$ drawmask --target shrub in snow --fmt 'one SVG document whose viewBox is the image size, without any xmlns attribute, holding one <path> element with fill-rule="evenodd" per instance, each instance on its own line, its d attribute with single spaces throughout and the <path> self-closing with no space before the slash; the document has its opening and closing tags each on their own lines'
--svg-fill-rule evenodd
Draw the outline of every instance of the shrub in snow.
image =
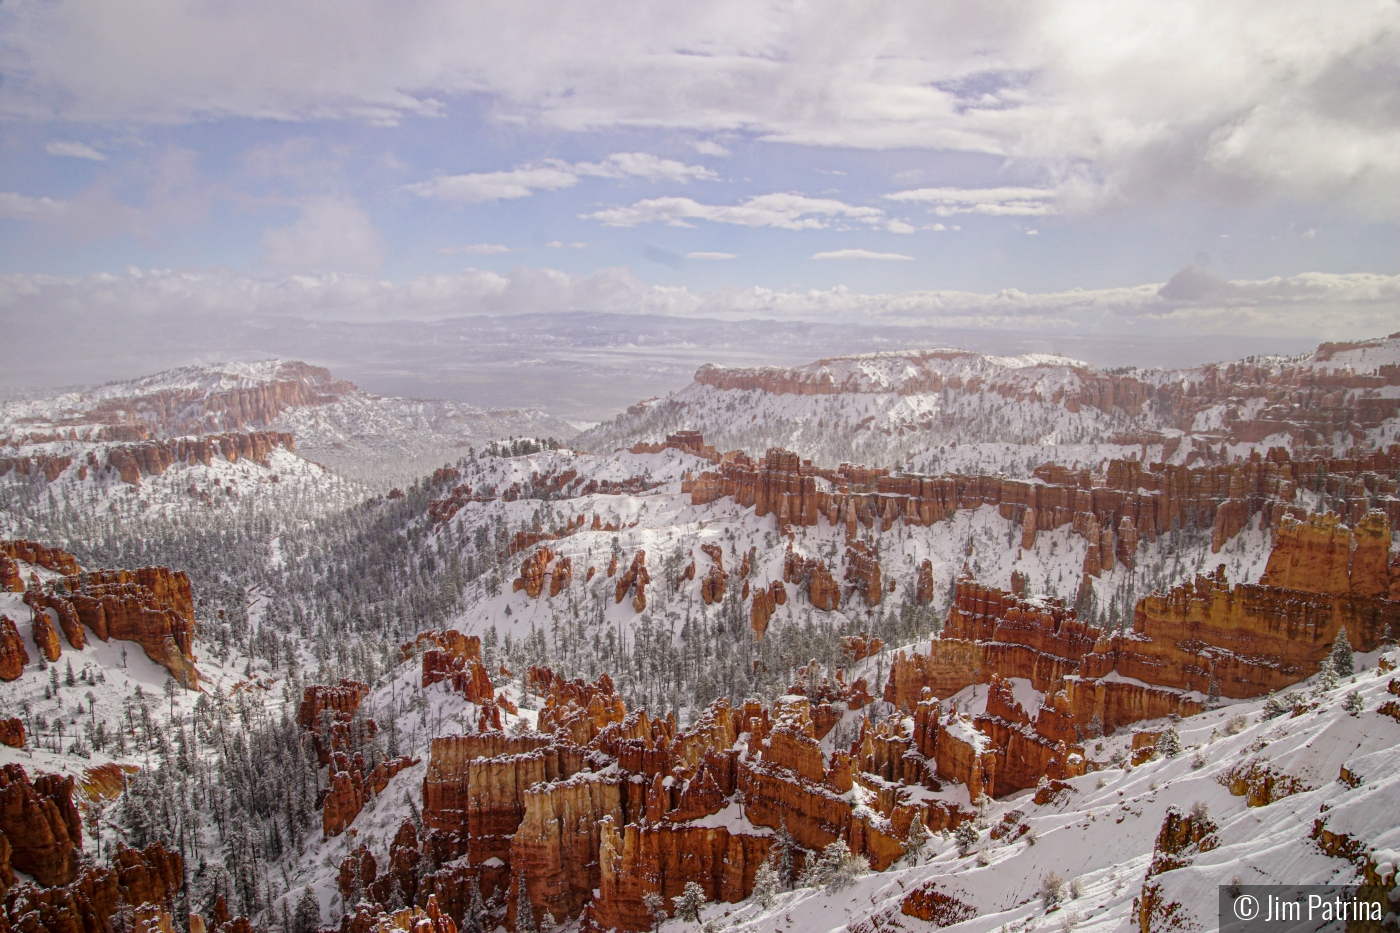
<svg viewBox="0 0 1400 933">
<path fill-rule="evenodd" d="M 1266 699 L 1260 714 L 1265 719 L 1272 719 L 1288 713 L 1292 707 L 1291 699 L 1287 700 L 1277 695 L 1271 690 Z"/>
<path fill-rule="evenodd" d="M 681 895 L 672 898 L 675 909 L 675 915 L 686 922 L 699 922 L 701 909 L 708 902 L 703 889 L 698 883 L 691 881 L 686 884 Z"/>
<path fill-rule="evenodd" d="M 1077 899 L 1083 896 L 1084 892 L 1084 887 L 1082 882 L 1079 878 L 1075 878 L 1070 883 L 1069 888 L 1071 899 Z"/>
<path fill-rule="evenodd" d="M 1356 716 L 1364 710 L 1364 702 L 1358 690 L 1353 690 L 1348 692 L 1344 700 L 1343 707 L 1351 716 Z"/>
<path fill-rule="evenodd" d="M 1192 770 L 1198 770 L 1204 767 L 1207 763 L 1207 759 L 1202 749 L 1197 749 L 1192 758 L 1191 763 Z"/>
<path fill-rule="evenodd" d="M 955 839 L 960 855 L 966 857 L 978 841 L 978 834 L 976 828 L 970 823 L 964 822 L 959 824 L 954 834 Z"/>
<path fill-rule="evenodd" d="M 822 854 L 808 869 L 804 874 L 802 883 L 803 887 L 819 887 L 837 891 L 842 890 L 870 870 L 865 858 L 852 853 L 844 840 L 838 839 L 823 850 Z"/>
<path fill-rule="evenodd" d="M 1335 672 L 1339 677 L 1351 677 L 1355 672 L 1355 665 L 1352 647 L 1349 641 L 1346 628 L 1342 627 L 1334 644 L 1331 656 L 1332 665 Z"/>
<path fill-rule="evenodd" d="M 1056 908 L 1060 903 L 1063 897 L 1065 881 L 1062 875 L 1055 871 L 1051 871 L 1042 877 L 1039 892 L 1042 902 L 1047 912 Z"/>
<path fill-rule="evenodd" d="M 1248 718 L 1243 714 L 1236 714 L 1229 719 L 1225 724 L 1224 730 L 1226 735 L 1236 735 L 1245 730 L 1248 726 Z"/>
</svg>

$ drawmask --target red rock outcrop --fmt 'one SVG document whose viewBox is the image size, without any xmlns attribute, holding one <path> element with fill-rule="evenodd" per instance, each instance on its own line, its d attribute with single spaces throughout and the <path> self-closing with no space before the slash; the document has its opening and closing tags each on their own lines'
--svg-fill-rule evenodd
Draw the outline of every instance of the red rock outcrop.
<svg viewBox="0 0 1400 933">
<path fill-rule="evenodd" d="M 798 554 L 789 548 L 785 557 L 783 581 L 806 587 L 809 600 L 815 608 L 830 611 L 839 607 L 841 600 L 840 588 L 831 572 L 819 558 L 808 558 Z"/>
<path fill-rule="evenodd" d="M 541 547 L 522 563 L 520 576 L 513 582 L 512 589 L 517 592 L 524 590 L 530 598 L 538 598 L 543 590 L 546 571 L 549 564 L 555 557 L 554 553 L 547 547 Z"/>
<path fill-rule="evenodd" d="M 453 690 L 462 694 L 471 702 L 482 704 L 493 701 L 495 687 L 481 659 L 480 639 L 476 636 L 466 636 L 454 630 L 448 630 L 440 633 L 434 632 L 419 636 L 418 642 L 437 644 L 424 652 L 422 658 L 422 687 L 427 687 L 440 682 L 448 682 Z"/>
<path fill-rule="evenodd" d="M 756 639 L 762 639 L 767 629 L 769 622 L 778 605 L 786 602 L 786 592 L 782 581 L 773 581 L 768 588 L 759 588 L 754 592 L 750 612 L 750 624 Z"/>
<path fill-rule="evenodd" d="M 149 440 L 137 443 L 111 445 L 108 449 L 108 468 L 118 473 L 122 481 L 132 485 L 139 485 L 142 477 L 160 475 L 177 463 L 210 465 L 216 455 L 229 462 L 246 459 L 265 465 L 272 450 L 278 448 L 295 452 L 295 441 L 291 434 L 283 432 L 254 432 L 248 433 L 213 434 L 200 437 L 165 440 Z"/>
<path fill-rule="evenodd" d="M 930 559 L 925 558 L 922 562 L 916 582 L 915 598 L 918 605 L 928 605 L 933 601 L 935 594 L 932 563 Z"/>
<path fill-rule="evenodd" d="M 0 680 L 12 681 L 21 676 L 25 665 L 29 663 L 30 659 L 13 621 L 7 616 L 0 615 Z"/>
<path fill-rule="evenodd" d="M 297 723 L 304 729 L 312 729 L 316 727 L 324 710 L 331 710 L 338 719 L 348 720 L 357 712 L 362 701 L 369 692 L 369 685 L 349 679 L 342 679 L 341 683 L 334 686 L 315 684 L 305 688 L 303 699 L 298 708 Z"/>
<path fill-rule="evenodd" d="M 1200 696 L 1213 692 L 1240 700 L 1284 688 L 1317 672 L 1342 627 L 1360 650 L 1374 650 L 1388 634 L 1400 633 L 1400 603 L 1373 594 L 1389 591 L 1389 524 L 1383 512 L 1365 516 L 1358 533 L 1328 517 L 1299 522 L 1286 518 L 1264 579 L 1304 585 L 1227 584 L 1223 570 L 1138 601 L 1131 633 L 1107 635 L 1077 620 L 1074 611 L 1058 601 L 1017 597 L 964 578 L 958 582 L 947 623 L 926 654 L 896 654 L 884 696 L 890 702 L 911 709 L 926 695 L 945 698 L 973 683 L 998 684 L 1002 678 L 1023 677 L 1047 697 L 1041 710 L 1012 715 L 1007 703 L 979 724 L 1018 767 L 1033 763 L 1027 774 L 1004 773 L 997 787 L 1023 786 L 1039 769 L 1053 777 L 1073 769 L 1073 739 L 1096 726 L 1108 732 L 1137 720 L 1201 712 Z M 1003 685 L 996 696 L 1010 696 Z"/>
<path fill-rule="evenodd" d="M 859 527 L 886 532 L 897 520 L 913 526 L 929 526 L 960 510 L 995 505 L 1003 518 L 1022 524 L 1022 547 L 1034 547 L 1034 532 L 1067 526 L 1091 545 L 1084 571 L 1095 576 L 1119 562 L 1131 567 L 1139 545 L 1177 527 L 1212 528 L 1215 551 L 1257 515 L 1276 528 L 1284 515 L 1301 513 L 1295 502 L 1299 488 L 1321 493 L 1340 504 L 1346 520 L 1359 523 L 1370 509 L 1384 510 L 1393 525 L 1400 522 L 1400 444 L 1385 450 L 1355 457 L 1292 460 L 1282 448 L 1238 462 L 1193 467 L 1112 460 L 1101 477 L 1047 463 L 1035 470 L 1033 479 L 1022 480 L 982 475 L 891 475 L 886 471 L 844 464 L 835 470 L 817 468 L 788 451 L 774 449 L 756 463 L 742 454 L 723 460 L 715 472 L 701 474 L 691 484 L 692 503 L 699 505 L 728 495 L 760 516 L 776 512 L 781 523 L 816 525 L 823 515 L 832 526 L 844 526 L 850 539 Z"/>
<path fill-rule="evenodd" d="M 373 797 L 383 792 L 392 778 L 403 770 L 419 763 L 419 759 L 404 756 L 379 762 L 371 769 L 367 769 L 363 756 L 358 752 L 351 756 L 339 750 L 330 754 L 329 767 L 330 786 L 325 792 L 321 805 L 322 809 L 323 836 L 328 838 L 339 835 L 348 829 L 365 804 Z"/>
<path fill-rule="evenodd" d="M 82 847 L 81 820 L 72 799 L 74 778 L 42 773 L 31 783 L 23 767 L 16 764 L 0 766 L 0 832 L 8 839 L 11 849 L 10 864 L 16 870 L 31 874 L 42 886 L 66 885 L 77 877 L 77 853 Z"/>
<path fill-rule="evenodd" d="M 628 570 L 619 578 L 615 591 L 615 602 L 620 603 L 631 593 L 636 593 L 631 601 L 635 611 L 639 613 L 645 610 L 647 602 L 645 594 L 645 587 L 651 580 L 646 566 L 644 550 L 638 550 Z M 610 577 L 616 567 L 610 567 Z"/>
<path fill-rule="evenodd" d="M 14 933 L 90 933 L 111 929 L 120 908 L 134 908 L 129 930 L 170 930 L 175 896 L 184 883 L 182 859 L 178 853 L 169 852 L 159 843 L 153 843 L 143 851 L 122 847 L 113 855 L 111 867 L 89 866 L 73 882 L 58 886 L 41 888 L 30 884 L 11 891 L 6 898 L 6 912 Z"/>
<path fill-rule="evenodd" d="M 854 540 L 847 546 L 845 581 L 852 585 L 851 594 L 860 594 L 867 606 L 875 606 L 881 602 L 884 590 L 881 570 L 876 550 L 865 542 L 860 540 Z"/>
<path fill-rule="evenodd" d="M 28 597 L 30 605 L 52 609 L 74 646 L 83 641 L 82 624 L 101 640 L 116 639 L 137 642 L 151 660 L 168 670 L 186 689 L 198 689 L 199 676 L 192 649 L 196 627 L 193 598 L 188 576 L 159 566 L 130 571 L 117 570 L 72 574 L 45 586 L 42 592 Z"/>
<path fill-rule="evenodd" d="M 34 614 L 31 625 L 32 636 L 40 655 L 50 663 L 56 662 L 61 654 L 61 647 L 57 632 L 48 614 L 42 610 Z"/>
<path fill-rule="evenodd" d="M 23 722 L 18 716 L 6 719 L 0 719 L 0 744 L 14 748 L 24 748 L 26 732 Z"/>
<path fill-rule="evenodd" d="M 81 568 L 72 554 L 57 548 L 50 548 L 38 542 L 26 540 L 2 540 L 0 544 L 0 555 L 16 560 L 20 560 L 66 575 L 81 573 Z M 15 592 L 24 590 L 22 584 Z"/>
</svg>

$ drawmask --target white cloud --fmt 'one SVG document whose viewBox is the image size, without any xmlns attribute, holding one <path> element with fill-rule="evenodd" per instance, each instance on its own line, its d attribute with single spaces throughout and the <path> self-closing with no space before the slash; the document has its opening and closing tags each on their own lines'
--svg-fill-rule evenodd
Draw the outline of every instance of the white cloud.
<svg viewBox="0 0 1400 933">
<path fill-rule="evenodd" d="M 918 203 L 931 205 L 930 210 L 940 216 L 953 216 L 959 214 L 980 214 L 994 216 L 1043 216 L 1060 212 L 1054 201 L 1058 193 L 1052 189 L 1017 187 L 1002 187 L 985 189 L 927 188 L 908 190 L 885 195 L 886 199 L 904 203 Z"/>
<path fill-rule="evenodd" d="M 301 206 L 301 217 L 290 226 L 266 230 L 263 236 L 265 261 L 273 267 L 299 273 L 323 273 L 344 272 L 373 274 L 382 262 L 383 242 L 367 214 L 353 200 L 327 197 L 311 199 Z"/>
<path fill-rule="evenodd" d="M 699 140 L 690 142 L 691 147 L 700 154 L 721 157 L 726 157 L 732 154 L 730 150 L 716 142 L 709 140 Z"/>
<path fill-rule="evenodd" d="M 125 205 L 100 186 L 91 188 L 68 200 L 58 200 L 47 197 L 0 191 L 0 218 L 25 220 L 49 225 L 80 241 L 102 238 L 122 231 L 141 234 L 149 233 L 149 226 L 142 212 Z M 154 199 L 153 209 L 160 207 L 159 199 Z"/>
<path fill-rule="evenodd" d="M 460 247 L 445 247 L 438 250 L 439 253 L 450 254 L 495 255 L 518 251 L 514 248 L 498 244 L 474 244 Z"/>
<path fill-rule="evenodd" d="M 848 220 L 876 226 L 885 222 L 884 212 L 878 208 L 850 205 L 835 199 L 812 198 L 796 194 L 775 193 L 751 198 L 738 205 L 708 205 L 684 197 L 666 197 L 639 201 L 629 207 L 612 208 L 581 216 L 587 219 L 594 219 L 610 226 L 630 227 L 653 222 L 664 222 L 671 226 L 690 227 L 692 219 L 750 227 L 769 227 L 793 230 L 827 229 L 833 221 Z"/>
<path fill-rule="evenodd" d="M 855 259 L 878 260 L 889 260 L 912 261 L 914 257 L 902 254 L 879 252 L 856 248 L 815 253 L 812 258 L 818 260 L 850 260 Z"/>
<path fill-rule="evenodd" d="M 524 167 L 507 171 L 437 176 L 428 181 L 410 185 L 406 189 L 421 197 L 464 203 L 478 203 L 493 200 L 527 198 L 539 190 L 556 190 L 574 186 L 579 180 L 577 173 L 550 167 Z"/>
<path fill-rule="evenodd" d="M 686 258 L 700 260 L 727 260 L 737 258 L 737 254 L 722 252 L 696 251 L 685 254 Z"/>
<path fill-rule="evenodd" d="M 1026 231 L 1026 235 L 1031 236 L 1035 236 L 1039 235 L 1039 229 L 1030 229 Z"/>
<path fill-rule="evenodd" d="M 394 121 L 406 115 L 440 115 L 468 95 L 490 100 L 489 113 L 504 121 L 576 130 L 643 126 L 705 134 L 730 132 L 803 145 L 986 152 L 1063 178 L 1082 174 L 1100 199 L 1146 198 L 1181 189 L 1225 195 L 1280 193 L 1345 203 L 1363 213 L 1400 217 L 1400 127 L 1394 98 L 1400 49 L 1396 7 L 1390 3 L 1349 4 L 1344 15 L 1323 0 L 1164 0 L 1150 5 L 1054 0 L 1030 8 L 1000 0 L 976 8 L 894 0 L 872 18 L 859 4 L 763 4 L 726 0 L 679 9 L 655 0 L 605 6 L 583 0 L 559 0 L 544 20 L 527 4 L 480 5 L 430 0 L 406 6 L 382 0 L 347 0 L 329 17 L 321 7 L 248 0 L 211 14 L 187 0 L 13 0 L 0 69 L 21 78 L 0 84 L 0 113 L 39 120 L 169 123 L 227 118 Z"/>
<path fill-rule="evenodd" d="M 507 171 L 436 176 L 428 181 L 405 186 L 408 190 L 422 197 L 465 203 L 472 203 L 528 197 L 540 190 L 557 190 L 572 187 L 583 177 L 621 178 L 638 177 L 654 181 L 671 181 L 685 183 L 692 179 L 713 180 L 717 174 L 705 167 L 657 157 L 647 153 L 616 153 L 599 162 L 571 164 L 560 160 L 547 160 L 539 165 L 520 166 Z"/>
<path fill-rule="evenodd" d="M 651 180 L 664 180 L 685 183 L 692 179 L 713 180 L 718 177 L 715 172 L 703 166 L 686 164 L 675 160 L 659 158 L 650 153 L 616 153 L 597 163 L 550 163 L 570 170 L 579 175 L 610 178 L 639 177 Z"/>
<path fill-rule="evenodd" d="M 35 197 L 12 192 L 0 192 L 0 217 L 29 220 L 48 221 L 61 219 L 68 212 L 68 202 L 54 200 L 47 197 Z"/>
<path fill-rule="evenodd" d="M 588 245 L 586 242 L 574 242 L 566 243 L 556 240 L 546 244 L 546 248 L 563 248 L 586 249 Z"/>
<path fill-rule="evenodd" d="M 96 161 L 106 161 L 106 156 L 95 149 L 81 142 L 71 141 L 52 140 L 46 144 L 45 150 L 48 154 L 63 157 L 70 157 Z"/>
</svg>

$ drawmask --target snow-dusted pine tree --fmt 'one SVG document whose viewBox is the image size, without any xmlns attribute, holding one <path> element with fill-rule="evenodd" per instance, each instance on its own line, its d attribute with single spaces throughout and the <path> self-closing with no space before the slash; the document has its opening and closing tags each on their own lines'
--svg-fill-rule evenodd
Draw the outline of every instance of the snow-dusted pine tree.
<svg viewBox="0 0 1400 933">
<path fill-rule="evenodd" d="M 774 867 L 772 857 L 763 862 L 755 876 L 755 881 L 752 897 L 765 910 L 771 908 L 783 887 L 778 872 Z"/>
<path fill-rule="evenodd" d="M 700 918 L 700 913 L 707 901 L 704 890 L 698 883 L 691 881 L 686 884 L 681 895 L 672 898 L 675 909 L 675 916 L 687 922 L 698 922 Z"/>
<path fill-rule="evenodd" d="M 1341 627 L 1331 653 L 1331 658 L 1335 672 L 1340 677 L 1352 677 L 1355 672 L 1355 665 L 1352 647 L 1345 627 Z"/>
<path fill-rule="evenodd" d="M 515 930 L 519 933 L 539 933 L 533 912 L 533 907 L 528 895 L 525 875 L 521 873 L 518 878 L 518 895 Z"/>
</svg>

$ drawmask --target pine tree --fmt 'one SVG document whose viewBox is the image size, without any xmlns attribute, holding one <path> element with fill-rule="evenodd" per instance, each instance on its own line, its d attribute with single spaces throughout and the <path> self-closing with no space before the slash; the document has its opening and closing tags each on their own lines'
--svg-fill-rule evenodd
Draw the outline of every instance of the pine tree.
<svg viewBox="0 0 1400 933">
<path fill-rule="evenodd" d="M 1355 672 L 1355 664 L 1352 647 L 1349 641 L 1346 628 L 1342 627 L 1339 632 L 1331 653 L 1331 658 L 1335 672 L 1340 677 L 1352 677 Z"/>
<path fill-rule="evenodd" d="M 1358 690 L 1351 690 L 1347 694 L 1344 700 L 1343 707 L 1350 715 L 1355 716 L 1359 715 L 1365 708 L 1364 702 Z"/>
<path fill-rule="evenodd" d="M 1334 689 L 1339 684 L 1339 679 L 1335 669 L 1333 659 L 1329 656 L 1322 660 L 1318 677 L 1312 692 L 1315 698 Z"/>
<path fill-rule="evenodd" d="M 291 933 L 319 933 L 321 919 L 320 904 L 315 894 L 307 887 L 298 901 L 292 920 Z"/>
<path fill-rule="evenodd" d="M 642 896 L 643 905 L 652 919 L 652 930 L 659 930 L 662 924 L 667 918 L 663 896 L 656 892 L 648 892 Z"/>
<path fill-rule="evenodd" d="M 925 826 L 923 814 L 919 812 L 911 822 L 906 838 L 904 858 L 909 865 L 918 865 L 926 851 L 932 837 Z"/>
<path fill-rule="evenodd" d="M 969 821 L 958 824 L 954 834 L 959 852 L 962 857 L 966 857 L 977 843 L 979 837 L 976 829 Z"/>
<path fill-rule="evenodd" d="M 1173 758 L 1180 754 L 1182 750 L 1181 737 L 1174 727 L 1170 727 L 1157 738 L 1156 751 L 1165 758 Z"/>
<path fill-rule="evenodd" d="M 782 889 L 781 879 L 778 872 L 773 865 L 773 860 L 771 857 L 763 862 L 756 874 L 754 888 L 752 894 L 755 901 L 765 910 L 771 908 L 775 902 L 777 895 Z"/>
<path fill-rule="evenodd" d="M 798 847 L 796 842 L 788 830 L 786 824 L 786 819 L 784 815 L 779 829 L 776 835 L 774 847 L 777 853 L 777 858 L 775 867 L 782 890 L 792 890 L 796 883 L 794 853 Z"/>
<path fill-rule="evenodd" d="M 675 909 L 675 915 L 686 922 L 699 922 L 701 910 L 707 902 L 704 890 L 697 882 L 686 882 L 682 895 L 672 898 Z"/>
<path fill-rule="evenodd" d="M 483 921 L 484 907 L 477 878 L 473 877 L 470 882 L 470 902 L 463 919 L 460 933 L 484 933 L 484 925 Z"/>
<path fill-rule="evenodd" d="M 533 913 L 533 907 L 528 895 L 525 875 L 521 873 L 518 877 L 518 893 L 516 919 L 516 933 L 539 933 Z"/>
</svg>

